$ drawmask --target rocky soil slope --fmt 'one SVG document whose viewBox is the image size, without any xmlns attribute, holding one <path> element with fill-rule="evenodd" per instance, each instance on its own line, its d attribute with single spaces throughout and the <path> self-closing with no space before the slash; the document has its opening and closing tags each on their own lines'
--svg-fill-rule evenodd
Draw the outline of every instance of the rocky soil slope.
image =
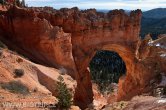
<svg viewBox="0 0 166 110">
<path fill-rule="evenodd" d="M 58 102 L 55 96 L 57 95 L 56 92 L 56 82 L 58 81 L 57 77 L 61 74 L 64 79 L 69 89 L 71 89 L 72 93 L 74 93 L 74 87 L 76 86 L 76 82 L 69 76 L 64 73 L 63 74 L 63 75 L 57 70 L 53 68 L 46 67 L 38 64 L 33 63 L 23 57 L 20 57 L 18 54 L 7 49 L 0 49 L 0 106 L 1 104 L 0 109 L 11 109 L 11 110 L 15 108 L 26 110 L 31 109 L 38 110 L 40 107 L 41 109 L 50 105 L 50 104 L 54 105 Z M 22 76 L 19 76 L 19 73 L 15 71 L 18 70 L 22 70 L 23 72 Z"/>
</svg>

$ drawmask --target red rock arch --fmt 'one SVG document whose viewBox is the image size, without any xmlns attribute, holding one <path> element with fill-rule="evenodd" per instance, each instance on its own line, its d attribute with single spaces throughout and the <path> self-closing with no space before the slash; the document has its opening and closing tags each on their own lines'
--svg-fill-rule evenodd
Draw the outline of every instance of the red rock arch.
<svg viewBox="0 0 166 110">
<path fill-rule="evenodd" d="M 90 72 L 87 69 L 88 66 L 91 60 L 95 54 L 97 50 L 105 50 L 114 51 L 118 53 L 121 57 L 125 63 L 126 65 L 127 70 L 126 77 L 120 78 L 118 97 L 118 100 L 128 100 L 133 96 L 138 94 L 138 92 L 135 92 L 140 88 L 136 89 L 134 88 L 139 86 L 138 82 L 136 78 L 135 71 L 136 71 L 134 65 L 135 67 L 135 62 L 139 61 L 135 58 L 135 53 L 134 49 L 131 49 L 131 46 L 121 43 L 117 43 L 113 44 L 113 42 L 111 43 L 107 43 L 100 46 L 93 46 L 98 48 L 92 49 L 91 47 L 90 51 L 88 48 L 88 51 L 84 51 L 86 54 L 86 56 L 80 57 L 75 60 L 76 64 L 76 68 L 77 66 L 78 68 L 79 79 L 78 80 L 80 84 L 76 90 L 76 94 L 75 97 L 76 103 L 77 103 L 83 107 L 91 102 L 92 102 L 93 99 L 92 98 L 93 94 L 91 90 L 92 90 L 91 80 L 90 76 Z M 79 52 L 80 56 L 84 53 L 80 52 Z M 82 102 L 79 102 L 81 98 L 84 98 L 80 101 Z M 79 74 L 80 73 L 82 74 Z M 128 80 L 129 79 L 131 80 Z M 128 94 L 129 93 L 131 94 Z"/>
<path fill-rule="evenodd" d="M 55 10 L 52 8 L 47 7 L 43 8 L 24 8 L 12 7 L 6 12 L 1 12 L 0 19 L 0 39 L 7 43 L 9 47 L 14 49 L 23 54 L 32 60 L 39 63 L 48 65 L 57 68 L 65 68 L 70 75 L 77 80 L 77 86 L 75 96 L 75 103 L 82 108 L 84 108 L 93 101 L 93 96 L 90 76 L 87 67 L 91 59 L 97 50 L 113 50 L 117 52 L 122 57 L 126 64 L 127 68 L 127 74 L 125 79 L 121 78 L 119 83 L 120 87 L 118 97 L 119 100 L 128 100 L 133 96 L 142 92 L 147 84 L 147 82 L 152 77 L 146 77 L 150 72 L 139 59 L 139 50 L 140 40 L 139 36 L 141 15 L 141 10 L 132 11 L 130 14 L 126 14 L 123 10 L 115 10 L 108 13 L 107 14 L 96 12 L 96 10 L 90 9 L 92 10 L 79 11 L 78 8 Z"/>
</svg>

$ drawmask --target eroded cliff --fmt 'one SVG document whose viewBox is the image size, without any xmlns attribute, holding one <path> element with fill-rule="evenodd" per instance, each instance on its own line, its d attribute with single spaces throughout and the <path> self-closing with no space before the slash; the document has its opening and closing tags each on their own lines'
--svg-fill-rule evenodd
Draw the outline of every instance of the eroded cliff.
<svg viewBox="0 0 166 110">
<path fill-rule="evenodd" d="M 92 85 L 91 82 L 90 73 L 87 68 L 91 59 L 95 54 L 96 50 L 107 50 L 116 51 L 122 58 L 126 64 L 127 74 L 120 79 L 119 83 L 118 100 L 128 100 L 135 95 L 140 94 L 146 90 L 149 84 L 150 80 L 154 78 L 160 72 L 155 72 L 154 66 L 156 66 L 157 60 L 150 56 L 149 52 L 146 51 L 150 51 L 149 49 L 148 42 L 142 42 L 139 37 L 141 14 L 140 10 L 133 11 L 128 15 L 122 10 L 113 10 L 106 14 L 97 12 L 93 9 L 81 11 L 77 8 L 66 9 L 66 8 L 58 10 L 49 7 L 41 8 L 26 8 L 10 7 L 8 11 L 1 11 L 0 18 L 0 39 L 10 46 L 10 48 L 14 49 L 23 54 L 32 60 L 38 63 L 45 64 L 54 67 L 58 69 L 65 69 L 67 73 L 77 80 L 77 86 L 74 100 L 76 104 L 83 108 L 84 108 L 93 101 Z M 142 47 L 146 44 L 146 48 Z M 154 60 L 147 60 L 151 58 Z"/>
</svg>

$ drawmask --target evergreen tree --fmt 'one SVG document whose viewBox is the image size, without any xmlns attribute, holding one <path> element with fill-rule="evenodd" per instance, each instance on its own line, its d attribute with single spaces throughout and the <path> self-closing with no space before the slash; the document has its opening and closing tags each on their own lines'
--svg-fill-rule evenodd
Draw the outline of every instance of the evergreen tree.
<svg viewBox="0 0 166 110">
<path fill-rule="evenodd" d="M 59 103 L 58 101 L 58 105 L 61 107 L 59 108 L 69 108 L 72 104 L 72 95 L 68 89 L 65 83 L 64 84 L 64 80 L 62 76 L 59 76 L 58 79 L 59 81 L 57 83 L 58 96 L 57 96 Z"/>
</svg>

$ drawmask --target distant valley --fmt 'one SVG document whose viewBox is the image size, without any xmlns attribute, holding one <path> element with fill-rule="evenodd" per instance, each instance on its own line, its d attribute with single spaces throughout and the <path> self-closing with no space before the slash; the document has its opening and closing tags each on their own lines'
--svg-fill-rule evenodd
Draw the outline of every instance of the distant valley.
<svg viewBox="0 0 166 110">
<path fill-rule="evenodd" d="M 150 11 L 143 12 L 142 22 L 141 25 L 142 23 L 141 30 L 141 35 L 143 39 L 145 35 L 149 33 L 152 35 L 153 39 L 157 39 L 155 38 L 160 34 L 165 34 L 166 32 L 166 8 L 155 8 L 157 9 L 148 10 Z"/>
</svg>

